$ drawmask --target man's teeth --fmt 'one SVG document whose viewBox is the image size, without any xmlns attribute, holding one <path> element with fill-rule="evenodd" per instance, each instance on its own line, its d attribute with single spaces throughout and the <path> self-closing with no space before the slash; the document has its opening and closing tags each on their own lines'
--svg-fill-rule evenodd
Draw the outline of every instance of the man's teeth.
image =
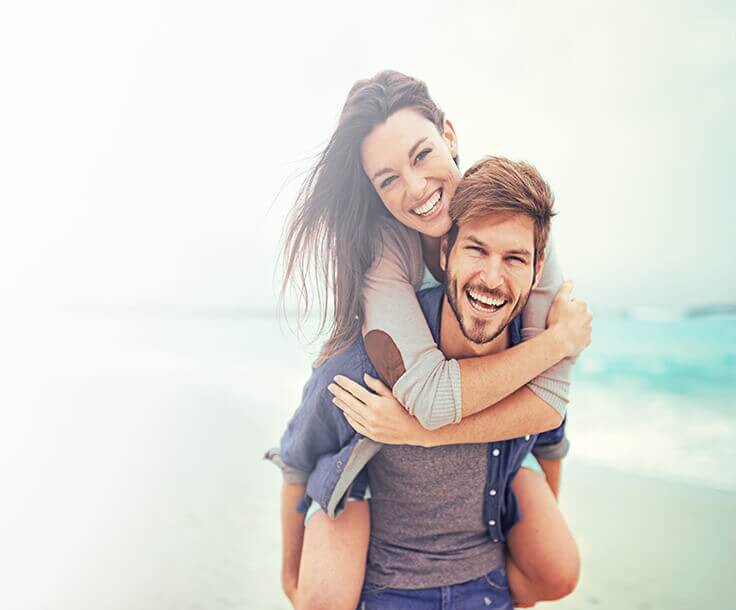
<svg viewBox="0 0 736 610">
<path fill-rule="evenodd" d="M 433 210 L 440 200 L 441 196 L 441 191 L 438 190 L 426 203 L 421 206 L 414 209 L 413 212 L 419 215 L 426 215 Z"/>
<path fill-rule="evenodd" d="M 472 290 L 468 290 L 469 295 L 474 299 L 488 305 L 496 307 L 501 307 L 506 301 L 503 299 L 498 299 L 486 296 L 483 295 Z"/>
</svg>

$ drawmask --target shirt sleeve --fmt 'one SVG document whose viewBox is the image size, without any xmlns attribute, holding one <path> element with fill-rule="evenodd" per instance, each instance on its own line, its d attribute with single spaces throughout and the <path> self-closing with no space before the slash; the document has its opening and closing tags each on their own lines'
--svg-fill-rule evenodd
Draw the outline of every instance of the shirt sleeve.
<svg viewBox="0 0 736 610">
<path fill-rule="evenodd" d="M 386 221 L 380 228 L 379 242 L 375 260 L 365 277 L 363 296 L 364 321 L 363 330 L 366 349 L 375 368 L 385 383 L 393 389 L 394 395 L 425 428 L 432 429 L 461 420 L 460 369 L 457 360 L 447 360 L 434 341 L 416 296 L 416 291 L 420 286 L 424 266 L 419 235 L 395 221 Z"/>
<path fill-rule="evenodd" d="M 266 457 L 281 469 L 287 482 L 304 483 L 322 455 L 336 453 L 347 444 L 355 432 L 349 425 L 339 409 L 334 406 L 327 388 L 328 383 L 339 370 L 339 362 L 333 361 L 315 370 L 303 390 L 301 403 L 290 420 L 280 442 L 280 447 L 267 452 Z"/>
<path fill-rule="evenodd" d="M 522 340 L 526 340 L 535 336 L 542 332 L 546 327 L 547 316 L 553 300 L 557 293 L 563 281 L 563 276 L 551 234 L 545 255 L 545 262 L 540 280 L 531 293 L 528 301 L 522 313 Z M 569 400 L 570 384 L 572 369 L 572 360 L 565 358 L 529 382 L 527 386 L 539 397 L 558 411 L 561 415 L 565 414 Z"/>
<path fill-rule="evenodd" d="M 562 422 L 557 428 L 545 432 L 538 435 L 532 450 L 533 455 L 538 459 L 549 460 L 558 460 L 564 458 L 569 453 L 570 444 L 565 431 L 567 418 L 565 417 Z"/>
</svg>

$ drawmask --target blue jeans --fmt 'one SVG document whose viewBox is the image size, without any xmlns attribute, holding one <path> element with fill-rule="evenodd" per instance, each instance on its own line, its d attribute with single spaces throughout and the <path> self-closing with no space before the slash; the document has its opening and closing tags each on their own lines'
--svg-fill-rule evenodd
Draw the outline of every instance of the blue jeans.
<svg viewBox="0 0 736 610">
<path fill-rule="evenodd" d="M 368 582 L 364 586 L 358 610 L 512 610 L 513 606 L 505 570 L 500 568 L 474 580 L 454 585 L 423 589 L 395 589 L 373 585 Z"/>
</svg>

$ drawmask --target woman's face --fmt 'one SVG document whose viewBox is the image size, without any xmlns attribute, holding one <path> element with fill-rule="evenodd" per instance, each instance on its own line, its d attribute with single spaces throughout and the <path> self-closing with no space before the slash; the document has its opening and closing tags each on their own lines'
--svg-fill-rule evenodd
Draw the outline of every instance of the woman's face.
<svg viewBox="0 0 736 610">
<path fill-rule="evenodd" d="M 361 151 L 363 169 L 390 213 L 404 225 L 431 237 L 440 237 L 449 231 L 451 222 L 448 210 L 450 202 L 461 177 L 459 170 L 453 159 L 457 152 L 457 144 L 454 130 L 449 120 L 444 122 L 442 134 L 434 124 L 413 109 L 405 108 L 394 113 L 382 124 L 376 127 L 362 142 Z"/>
</svg>

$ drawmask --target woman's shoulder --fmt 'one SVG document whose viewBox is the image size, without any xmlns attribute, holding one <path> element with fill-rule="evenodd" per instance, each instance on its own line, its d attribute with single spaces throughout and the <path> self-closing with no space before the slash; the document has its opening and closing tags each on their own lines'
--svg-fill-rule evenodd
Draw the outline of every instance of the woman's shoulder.
<svg viewBox="0 0 736 610">
<path fill-rule="evenodd" d="M 383 216 L 377 221 L 376 228 L 375 251 L 373 264 L 368 274 L 381 277 L 387 273 L 395 274 L 400 271 L 402 275 L 416 290 L 421 286 L 423 277 L 424 267 L 421 240 L 418 232 L 405 226 L 391 216 Z"/>
</svg>

